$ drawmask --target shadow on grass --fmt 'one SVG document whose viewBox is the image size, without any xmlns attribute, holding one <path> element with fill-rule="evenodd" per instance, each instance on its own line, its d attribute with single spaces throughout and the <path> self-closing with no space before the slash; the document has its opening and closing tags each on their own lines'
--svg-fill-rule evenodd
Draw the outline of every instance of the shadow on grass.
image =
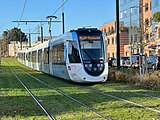
<svg viewBox="0 0 160 120">
<path fill-rule="evenodd" d="M 3 70 L 0 72 L 4 71 L 8 73 L 6 73 L 7 76 L 2 75 L 2 78 L 0 78 L 0 87 L 3 92 L 1 92 L 0 100 L 0 104 L 3 105 L 0 109 L 0 116 L 10 116 L 14 117 L 15 115 L 26 116 L 24 117 L 31 116 L 43 116 L 44 114 L 39 108 L 30 96 L 17 96 L 13 95 L 7 96 L 2 94 L 8 93 L 10 90 L 15 91 L 13 90 L 17 91 L 19 88 L 21 92 L 25 91 L 23 87 L 22 86 L 13 75 L 8 67 L 9 66 L 1 66 Z M 111 109 L 109 108 L 115 109 L 120 108 L 124 109 L 132 107 L 136 108 L 140 108 L 138 106 L 130 105 L 121 105 L 117 104 L 112 105 L 106 104 L 109 102 L 114 102 L 119 100 L 112 98 L 104 96 L 94 92 L 89 91 L 82 93 L 80 91 L 84 89 L 79 89 L 79 93 L 74 92 L 68 90 L 70 90 L 74 87 L 75 88 L 78 86 L 83 86 L 88 87 L 93 86 L 97 83 L 93 83 L 83 84 L 72 82 L 56 78 L 55 77 L 33 71 L 32 74 L 33 75 L 41 80 L 45 81 L 48 84 L 64 91 L 67 90 L 70 92 L 66 93 L 70 95 L 75 98 L 76 98 L 87 105 L 91 106 L 100 105 L 102 104 L 100 103 L 105 103 L 104 107 L 103 105 L 104 110 Z M 74 102 L 76 101 L 71 100 L 60 94 L 59 95 L 55 94 L 51 95 L 44 94 L 39 96 L 38 95 L 38 99 L 42 101 L 42 102 L 48 109 L 52 114 L 53 112 L 53 116 L 67 114 L 68 112 L 75 111 L 83 111 L 84 107 L 78 103 Z M 28 77 L 27 79 L 27 75 L 21 74 L 21 71 L 15 66 L 10 66 L 17 70 L 19 75 L 23 78 L 24 76 L 24 81 L 27 86 L 31 87 L 33 91 L 38 92 L 36 91 L 41 92 L 41 88 L 46 89 L 50 89 L 44 85 L 38 85 L 41 84 L 37 81 Z M 129 99 L 133 97 L 130 92 L 107 92 L 109 94 L 122 96 L 120 95 L 126 96 L 128 100 Z M 139 98 L 143 99 L 144 97 L 145 96 L 140 96 Z M 102 83 L 103 85 L 108 84 L 107 81 L 106 83 Z M 99 84 L 101 85 L 101 83 L 98 83 Z"/>
<path fill-rule="evenodd" d="M 7 116 L 15 117 L 17 115 L 25 117 L 36 116 L 45 116 L 43 112 L 36 104 L 30 96 L 1 96 L 0 99 L 0 104 L 4 106 L 1 106 L 0 109 L 0 117 Z M 142 110 L 142 108 L 138 106 L 130 104 L 125 104 L 127 103 L 120 101 L 122 102 L 118 103 L 118 100 L 113 98 L 108 97 L 98 94 L 94 92 L 91 92 L 87 93 L 78 93 L 80 94 L 74 93 L 70 93 L 71 96 L 79 100 L 85 104 L 91 107 L 93 107 L 94 105 L 94 109 L 96 109 L 100 112 L 104 112 L 109 109 L 111 109 L 114 111 L 121 108 L 122 114 L 124 109 L 124 114 L 126 114 L 128 113 L 125 113 L 125 109 L 137 109 L 137 112 Z M 87 108 L 86 108 L 78 103 L 62 95 L 58 94 L 55 94 L 51 95 L 42 95 L 37 97 L 47 109 L 53 116 L 61 115 L 70 113 L 79 112 L 77 113 L 81 112 L 88 111 Z M 118 92 L 106 92 L 109 94 L 120 95 L 120 93 Z M 124 92 L 123 95 L 124 96 L 128 96 L 128 99 L 132 97 L 127 95 L 131 93 Z M 149 107 L 155 108 L 158 107 L 153 105 Z M 36 90 L 40 92 L 42 91 L 38 90 Z M 96 105 L 98 106 L 98 108 L 95 106 Z M 112 104 L 110 103 L 114 103 L 114 105 Z M 143 99 L 143 97 L 140 98 Z M 114 113 L 113 111 L 112 115 Z"/>
</svg>

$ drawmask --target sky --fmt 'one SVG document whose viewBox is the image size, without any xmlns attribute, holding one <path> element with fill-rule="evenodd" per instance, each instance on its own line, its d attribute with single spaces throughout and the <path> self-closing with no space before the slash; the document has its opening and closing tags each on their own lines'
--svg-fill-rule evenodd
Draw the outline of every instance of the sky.
<svg viewBox="0 0 160 120">
<path fill-rule="evenodd" d="M 4 30 L 9 30 L 15 27 L 17 27 L 27 34 L 30 32 L 30 33 L 34 33 L 39 32 L 38 26 L 43 25 L 44 30 L 44 36 L 49 36 L 49 27 L 48 23 L 26 23 L 22 23 L 21 22 L 19 27 L 17 22 L 13 22 L 11 21 L 20 20 L 46 20 L 46 16 L 53 15 L 57 16 L 57 20 L 61 20 L 62 9 L 58 10 L 58 9 L 62 4 L 62 0 L 26 0 L 26 3 L 25 7 L 24 8 L 25 1 L 25 0 L 1 0 L 0 3 L 0 36 L 1 36 Z M 101 26 L 106 22 L 115 20 L 114 19 L 115 11 L 116 4 L 115 6 L 115 0 L 68 0 L 64 6 L 65 22 L 65 32 L 70 31 L 70 30 L 88 26 L 95 27 L 99 28 Z M 51 24 L 51 31 L 53 36 L 57 36 L 61 34 L 62 34 L 62 25 L 60 22 L 56 22 Z M 32 35 L 32 41 L 36 40 L 38 35 Z M 24 9 L 24 12 L 22 12 L 23 10 Z M 54 12 L 57 11 L 56 13 Z"/>
</svg>

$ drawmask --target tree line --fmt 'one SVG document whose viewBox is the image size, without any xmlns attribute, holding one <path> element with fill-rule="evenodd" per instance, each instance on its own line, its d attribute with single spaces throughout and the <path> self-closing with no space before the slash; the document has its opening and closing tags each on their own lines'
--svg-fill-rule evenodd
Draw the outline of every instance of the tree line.
<svg viewBox="0 0 160 120">
<path fill-rule="evenodd" d="M 1 40 L 0 38 L 0 43 L 1 55 L 4 56 L 8 56 L 9 52 L 9 44 L 13 41 L 17 42 L 15 43 L 22 42 L 27 42 L 28 41 L 27 36 L 26 34 L 25 36 L 25 33 L 21 31 L 21 29 L 15 27 L 13 28 L 12 29 L 3 31 L 2 36 Z"/>
</svg>

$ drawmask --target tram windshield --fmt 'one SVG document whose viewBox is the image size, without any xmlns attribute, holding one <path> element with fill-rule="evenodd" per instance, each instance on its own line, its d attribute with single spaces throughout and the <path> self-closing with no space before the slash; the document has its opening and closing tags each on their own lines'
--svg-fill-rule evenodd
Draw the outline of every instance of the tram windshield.
<svg viewBox="0 0 160 120">
<path fill-rule="evenodd" d="M 101 34 L 88 34 L 86 35 L 79 35 L 79 39 L 81 51 L 82 59 L 88 61 L 92 61 L 99 60 L 104 58 L 104 53 L 103 55 L 104 51 L 103 46 L 103 42 Z"/>
</svg>

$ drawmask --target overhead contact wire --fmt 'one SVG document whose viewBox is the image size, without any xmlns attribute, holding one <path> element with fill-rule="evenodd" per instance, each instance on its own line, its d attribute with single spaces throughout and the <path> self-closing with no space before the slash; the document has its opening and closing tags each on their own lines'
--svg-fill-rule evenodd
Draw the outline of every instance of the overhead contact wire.
<svg viewBox="0 0 160 120">
<path fill-rule="evenodd" d="M 20 18 L 20 20 L 18 21 L 21 21 L 23 16 L 24 12 L 26 6 L 27 0 L 25 0 L 24 4 Z M 19 27 L 20 23 L 20 22 L 18 22 L 18 26 L 16 27 Z"/>
<path fill-rule="evenodd" d="M 52 16 L 55 15 L 66 3 L 70 0 L 66 0 L 56 11 L 52 14 Z M 38 28 L 33 31 L 34 32 L 40 28 L 40 25 Z M 44 23 L 42 24 L 41 25 L 41 26 L 45 24 Z"/>
</svg>

